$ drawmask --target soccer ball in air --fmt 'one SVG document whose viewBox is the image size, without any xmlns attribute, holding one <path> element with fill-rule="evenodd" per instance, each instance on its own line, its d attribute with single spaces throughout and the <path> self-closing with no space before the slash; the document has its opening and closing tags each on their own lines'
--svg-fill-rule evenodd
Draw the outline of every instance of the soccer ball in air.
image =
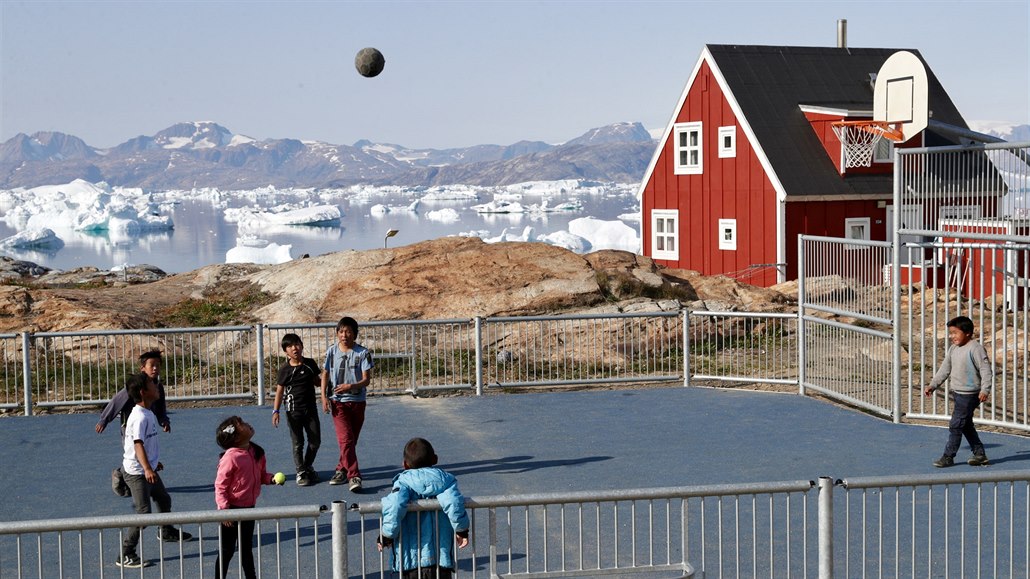
<svg viewBox="0 0 1030 579">
<path fill-rule="evenodd" d="M 355 67 L 360 74 L 365 77 L 374 77 L 381 73 L 385 65 L 385 59 L 381 52 L 375 48 L 368 47 L 360 50 L 355 57 Z"/>
</svg>

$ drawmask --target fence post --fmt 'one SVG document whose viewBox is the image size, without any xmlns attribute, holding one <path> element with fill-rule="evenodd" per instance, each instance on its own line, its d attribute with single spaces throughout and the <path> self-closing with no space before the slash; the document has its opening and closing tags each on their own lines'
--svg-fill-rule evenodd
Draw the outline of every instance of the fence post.
<svg viewBox="0 0 1030 579">
<path fill-rule="evenodd" d="M 333 579 L 348 579 L 349 569 L 347 531 L 347 503 L 343 501 L 333 501 L 331 510 L 332 516 L 331 530 L 332 536 L 332 549 Z"/>
<path fill-rule="evenodd" d="M 32 381 L 31 376 L 30 333 L 26 331 L 21 333 L 22 343 L 23 386 L 24 396 L 24 416 L 32 416 Z"/>
<path fill-rule="evenodd" d="M 690 364 L 690 313 L 689 308 L 683 308 L 682 313 L 683 319 L 682 323 L 683 331 L 683 351 L 684 361 L 683 365 L 684 377 L 683 387 L 690 387 L 690 377 L 691 373 Z"/>
<path fill-rule="evenodd" d="M 834 573 L 833 569 L 834 565 L 833 524 L 833 479 L 829 477 L 819 477 L 818 510 L 818 543 L 819 575 L 820 579 L 832 579 Z"/>
<path fill-rule="evenodd" d="M 797 324 L 798 346 L 798 373 L 799 395 L 803 396 L 807 393 L 805 387 L 806 381 L 806 345 L 805 322 L 804 318 L 805 312 L 805 266 L 804 253 L 805 235 L 798 235 L 798 320 Z"/>
<path fill-rule="evenodd" d="M 892 350 L 892 418 L 895 425 L 901 422 L 901 338 L 900 334 L 901 320 L 901 289 L 900 276 L 901 238 L 900 234 L 901 224 L 901 201 L 902 155 L 895 155 L 893 170 L 893 222 L 887 226 L 892 227 L 893 235 L 891 253 L 891 270 L 892 302 L 891 318 L 893 323 Z"/>
<path fill-rule="evenodd" d="M 263 406 L 265 402 L 265 396 L 264 355 L 264 328 L 263 324 L 259 323 L 255 326 L 256 337 L 257 357 L 257 381 L 258 385 L 257 406 Z"/>
<path fill-rule="evenodd" d="M 476 352 L 475 367 L 475 388 L 477 396 L 482 396 L 483 392 L 483 357 L 482 330 L 482 317 L 477 315 L 474 319 L 475 329 L 475 348 Z"/>
</svg>

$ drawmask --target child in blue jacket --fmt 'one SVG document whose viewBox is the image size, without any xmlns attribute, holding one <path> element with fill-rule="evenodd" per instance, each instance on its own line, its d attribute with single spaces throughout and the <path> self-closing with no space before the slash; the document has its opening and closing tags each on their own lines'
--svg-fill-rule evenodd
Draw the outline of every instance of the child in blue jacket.
<svg viewBox="0 0 1030 579">
<path fill-rule="evenodd" d="M 434 466 L 438 459 L 431 444 L 423 438 L 413 438 L 405 444 L 403 466 L 404 470 L 393 479 L 393 491 L 382 499 L 382 523 L 379 550 L 392 547 L 392 569 L 401 573 L 402 579 L 451 579 L 455 567 L 454 543 L 461 549 L 468 545 L 469 521 L 464 504 L 465 500 L 458 487 L 454 476 Z M 408 513 L 410 503 L 421 499 L 436 499 L 440 505 L 440 511 L 420 511 Z"/>
</svg>

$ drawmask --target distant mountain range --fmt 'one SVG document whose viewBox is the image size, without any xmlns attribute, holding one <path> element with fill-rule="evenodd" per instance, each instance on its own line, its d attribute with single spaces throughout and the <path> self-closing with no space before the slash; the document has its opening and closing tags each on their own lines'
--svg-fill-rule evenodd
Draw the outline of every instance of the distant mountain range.
<svg viewBox="0 0 1030 579">
<path fill-rule="evenodd" d="M 340 187 L 358 184 L 416 186 L 457 184 L 480 185 L 504 185 L 535 180 L 582 179 L 625 183 L 640 182 L 657 144 L 641 123 L 620 123 L 594 129 L 559 146 L 537 141 L 522 141 L 509 145 L 482 145 L 452 149 L 412 149 L 399 145 L 361 140 L 350 146 L 292 139 L 255 139 L 236 134 L 214 122 L 181 122 L 151 136 L 139 136 L 109 149 L 93 148 L 78 137 L 58 132 L 39 132 L 32 135 L 18 134 L 0 145 L 0 188 L 29 187 L 70 182 L 75 179 L 151 189 L 189 189 L 201 186 L 240 190 L 270 185 L 278 187 Z"/>
<path fill-rule="evenodd" d="M 108 149 L 93 148 L 75 136 L 57 132 L 39 132 L 32 135 L 18 134 L 0 145 L 0 189 L 67 183 L 75 179 L 160 190 L 211 187 L 226 189 L 248 189 L 270 185 L 278 187 L 343 187 L 356 184 L 414 186 L 462 184 L 488 186 L 540 180 L 580 179 L 625 183 L 640 182 L 657 144 L 641 123 L 619 123 L 591 130 L 558 146 L 538 141 L 521 141 L 508 145 L 482 145 L 450 149 L 411 149 L 401 145 L 361 140 L 350 146 L 292 139 L 257 139 L 235 134 L 215 122 L 188 122 L 176 124 L 151 136 L 140 136 Z M 1030 125 L 971 121 L 972 129 L 1014 142 L 1030 141 Z"/>
</svg>

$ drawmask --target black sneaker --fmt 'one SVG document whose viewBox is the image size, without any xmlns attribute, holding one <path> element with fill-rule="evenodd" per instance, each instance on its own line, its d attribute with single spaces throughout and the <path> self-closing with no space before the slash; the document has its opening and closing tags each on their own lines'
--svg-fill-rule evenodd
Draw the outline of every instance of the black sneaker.
<svg viewBox="0 0 1030 579">
<path fill-rule="evenodd" d="M 117 496 L 124 497 L 129 497 L 131 494 L 130 490 L 124 479 L 121 468 L 120 467 L 113 470 L 111 475 L 112 489 Z"/>
<path fill-rule="evenodd" d="M 310 484 L 314 484 L 320 482 L 320 478 L 318 472 L 312 469 L 307 469 L 307 477 L 310 482 Z"/>
<path fill-rule="evenodd" d="M 116 563 L 117 566 L 124 568 L 141 568 L 145 566 L 145 564 L 137 554 L 129 554 L 127 555 L 123 555 Z"/>
<path fill-rule="evenodd" d="M 937 460 L 932 464 L 936 467 L 941 468 L 949 467 L 954 465 L 954 461 L 953 457 L 947 455 L 943 455 Z"/>
<path fill-rule="evenodd" d="M 347 483 L 347 479 L 346 474 L 342 471 L 337 470 L 334 474 L 329 481 L 329 485 L 341 485 Z"/>
<path fill-rule="evenodd" d="M 299 486 L 310 486 L 311 484 L 307 471 L 302 471 L 297 473 L 296 478 L 296 484 Z"/>
<path fill-rule="evenodd" d="M 967 460 L 967 464 L 974 466 L 985 466 L 989 464 L 989 461 L 985 453 L 981 452 L 979 453 L 975 453 Z"/>
<path fill-rule="evenodd" d="M 172 528 L 168 529 L 161 530 L 160 537 L 163 542 L 178 542 L 180 541 L 185 542 L 192 539 L 193 535 L 187 532 Z"/>
</svg>

